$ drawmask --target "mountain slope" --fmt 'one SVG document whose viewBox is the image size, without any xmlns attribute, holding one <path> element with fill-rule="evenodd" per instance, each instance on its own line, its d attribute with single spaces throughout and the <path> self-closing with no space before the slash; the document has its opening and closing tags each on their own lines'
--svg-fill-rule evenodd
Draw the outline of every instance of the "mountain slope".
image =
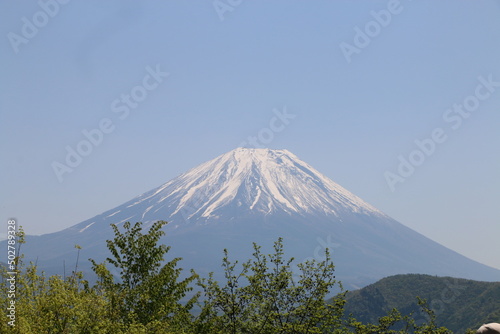
<svg viewBox="0 0 500 334">
<path fill-rule="evenodd" d="M 438 277 L 426 275 L 408 274 L 410 275 L 398 275 L 385 278 L 375 283 L 356 291 L 349 292 L 346 297 L 347 302 L 345 308 L 347 314 L 351 313 L 359 320 L 366 323 L 370 323 L 387 314 L 391 309 L 396 308 L 405 315 L 415 311 L 416 319 L 420 317 L 419 308 L 416 297 L 424 298 L 437 315 L 437 323 L 450 329 L 457 333 L 465 333 L 466 328 L 477 328 L 484 323 L 500 322 L 500 282 L 483 282 L 447 277 Z"/>
<path fill-rule="evenodd" d="M 270 250 L 273 242 L 283 236 L 286 254 L 300 261 L 311 258 L 322 259 L 326 248 L 330 249 L 336 266 L 337 276 L 350 288 L 360 287 L 386 276 L 402 273 L 422 273 L 482 280 L 500 280 L 500 271 L 472 261 L 434 242 L 397 222 L 329 179 L 286 150 L 250 149 L 238 148 L 200 165 L 158 187 L 106 212 L 59 232 L 30 238 L 24 248 L 28 259 L 38 259 L 38 263 L 49 271 L 61 272 L 64 263 L 72 263 L 76 257 L 75 243 L 83 247 L 81 257 L 99 260 L 106 258 L 105 240 L 113 237 L 109 224 L 141 221 L 148 225 L 157 220 L 168 220 L 164 242 L 172 246 L 171 255 L 183 257 L 182 267 L 193 268 L 201 273 L 219 271 L 223 248 L 228 248 L 231 258 L 248 259 L 252 252 L 252 241 L 262 245 L 264 251 Z"/>
</svg>

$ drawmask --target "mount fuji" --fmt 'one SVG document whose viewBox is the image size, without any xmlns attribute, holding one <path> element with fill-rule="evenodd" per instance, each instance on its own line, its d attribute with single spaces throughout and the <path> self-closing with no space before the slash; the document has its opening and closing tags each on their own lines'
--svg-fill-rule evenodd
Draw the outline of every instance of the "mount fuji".
<svg viewBox="0 0 500 334">
<path fill-rule="evenodd" d="M 192 268 L 202 275 L 210 271 L 219 272 L 223 249 L 228 248 L 230 259 L 247 260 L 252 254 L 252 241 L 262 246 L 264 251 L 271 251 L 273 242 L 279 237 L 283 237 L 286 256 L 296 258 L 295 263 L 309 259 L 323 260 L 325 248 L 329 249 L 336 267 L 336 276 L 349 289 L 361 287 L 387 276 L 398 274 L 415 273 L 457 277 L 488 281 L 500 281 L 500 271 L 469 259 L 437 243 L 401 224 L 340 186 L 288 151 L 284 150 L 237 148 L 190 170 L 160 186 L 108 211 L 59 232 L 37 236 L 28 236 L 23 251 L 28 260 L 37 260 L 39 267 L 50 273 L 63 274 L 63 262 L 69 268 L 76 260 L 75 244 L 82 246 L 80 258 L 92 258 L 101 261 L 108 257 L 105 240 L 113 237 L 110 225 L 141 221 L 147 226 L 158 220 L 168 221 L 162 242 L 173 247 L 168 255 L 182 257 L 180 264 L 184 269 Z M 80 261 L 79 267 L 88 270 Z"/>
</svg>

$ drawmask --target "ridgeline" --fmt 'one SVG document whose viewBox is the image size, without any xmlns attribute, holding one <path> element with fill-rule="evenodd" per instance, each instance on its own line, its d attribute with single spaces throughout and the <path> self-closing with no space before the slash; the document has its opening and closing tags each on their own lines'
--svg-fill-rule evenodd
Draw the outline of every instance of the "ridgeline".
<svg viewBox="0 0 500 334">
<path fill-rule="evenodd" d="M 345 310 L 347 315 L 352 313 L 356 319 L 364 323 L 373 323 L 396 307 L 403 314 L 409 314 L 413 312 L 415 319 L 424 321 L 426 316 L 420 314 L 420 308 L 417 303 L 417 296 L 427 300 L 428 305 L 435 312 L 437 323 L 450 329 L 455 333 L 465 333 L 467 329 L 476 329 L 485 323 L 494 322 L 500 322 L 500 282 L 486 282 L 446 277 L 440 277 L 418 274 L 409 274 L 391 276 L 358 290 L 347 292 Z"/>
</svg>

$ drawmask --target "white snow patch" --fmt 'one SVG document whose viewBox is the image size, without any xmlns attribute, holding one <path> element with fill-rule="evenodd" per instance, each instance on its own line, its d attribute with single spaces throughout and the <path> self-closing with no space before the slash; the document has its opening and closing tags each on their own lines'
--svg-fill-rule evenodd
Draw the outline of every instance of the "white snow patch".
<svg viewBox="0 0 500 334">
<path fill-rule="evenodd" d="M 119 225 L 128 221 L 130 221 L 130 218 L 132 218 L 135 216 L 133 215 L 129 217 L 120 221 L 121 222 L 116 223 L 116 225 Z"/>
<path fill-rule="evenodd" d="M 144 211 L 142 215 L 141 220 L 143 220 L 148 211 L 149 211 L 155 206 L 153 205 L 151 206 L 150 206 Z"/>
<path fill-rule="evenodd" d="M 257 194 L 251 206 L 250 205 L 250 210 L 253 210 L 254 207 L 258 201 L 260 197 L 262 192 L 259 186 L 257 186 Z"/>
<path fill-rule="evenodd" d="M 107 218 L 111 217 L 120 212 L 122 211 L 120 210 L 117 211 L 111 214 L 106 217 Z"/>
<path fill-rule="evenodd" d="M 91 223 L 85 227 L 80 230 L 79 233 L 83 232 L 84 231 L 88 228 L 94 224 L 96 223 L 94 222 Z"/>
</svg>

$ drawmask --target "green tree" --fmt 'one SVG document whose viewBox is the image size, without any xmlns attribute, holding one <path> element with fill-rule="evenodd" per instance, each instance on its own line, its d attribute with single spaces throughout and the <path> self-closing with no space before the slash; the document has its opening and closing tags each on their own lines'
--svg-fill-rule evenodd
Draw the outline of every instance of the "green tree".
<svg viewBox="0 0 500 334">
<path fill-rule="evenodd" d="M 254 244 L 253 259 L 243 263 L 241 270 L 236 268 L 238 262 L 231 263 L 228 258 L 228 251 L 224 250 L 223 266 L 226 282 L 224 286 L 220 286 L 211 273 L 208 279 L 199 279 L 198 283 L 204 289 L 205 299 L 201 314 L 197 322 L 197 332 L 202 333 L 335 333 L 340 326 L 343 313 L 344 295 L 340 294 L 330 303 L 326 303 L 325 298 L 337 283 L 334 274 L 334 266 L 328 252 L 324 261 L 308 261 L 297 265 L 301 272 L 298 279 L 294 279 L 291 268 L 292 259 L 285 260 L 281 237 L 274 245 L 274 253 L 267 256 L 262 254 L 260 246 Z"/>
<path fill-rule="evenodd" d="M 418 303 L 425 314 L 427 314 L 429 321 L 421 325 L 415 325 L 415 334 L 451 334 L 452 332 L 448 329 L 444 327 L 438 326 L 436 322 L 436 316 L 433 310 L 428 307 L 426 300 L 421 298 L 417 297 Z"/>
<path fill-rule="evenodd" d="M 158 221 L 150 227 L 147 233 L 142 233 L 142 223 L 138 222 L 133 226 L 128 222 L 123 224 L 124 232 L 120 231 L 116 225 L 112 224 L 115 235 L 114 240 L 107 240 L 107 246 L 113 257 L 107 258 L 104 263 L 98 264 L 92 259 L 93 268 L 99 279 L 97 286 L 104 296 L 110 303 L 109 316 L 115 321 L 126 325 L 135 324 L 140 324 L 151 330 L 158 327 L 166 328 L 166 324 L 171 328 L 177 330 L 188 327 L 192 317 L 190 311 L 196 302 L 198 295 L 183 301 L 191 290 L 190 283 L 197 277 L 194 273 L 183 280 L 179 280 L 182 269 L 176 267 L 181 258 L 176 258 L 163 264 L 164 257 L 171 248 L 159 243 L 160 238 L 165 234 L 162 228 L 167 223 L 163 221 Z M 115 281 L 114 277 L 106 266 L 107 262 L 119 271 L 119 280 Z"/>
<path fill-rule="evenodd" d="M 9 271 L 1 267 L 0 297 L 3 305 L 15 301 L 15 319 L 7 318 L 8 313 L 2 312 L 0 327 L 0 333 L 42 334 L 47 333 L 103 333 L 112 327 L 108 319 L 104 316 L 105 302 L 94 290 L 89 287 L 88 282 L 83 279 L 83 273 L 74 271 L 71 276 L 65 279 L 58 275 L 47 277 L 43 272 L 39 273 L 36 265 L 31 263 L 25 267 L 23 260 L 23 256 L 20 252 L 21 245 L 25 243 L 25 235 L 21 226 L 16 234 L 18 246 L 14 263 L 9 264 Z M 15 290 L 9 289 L 13 278 L 15 283 Z"/>
</svg>

